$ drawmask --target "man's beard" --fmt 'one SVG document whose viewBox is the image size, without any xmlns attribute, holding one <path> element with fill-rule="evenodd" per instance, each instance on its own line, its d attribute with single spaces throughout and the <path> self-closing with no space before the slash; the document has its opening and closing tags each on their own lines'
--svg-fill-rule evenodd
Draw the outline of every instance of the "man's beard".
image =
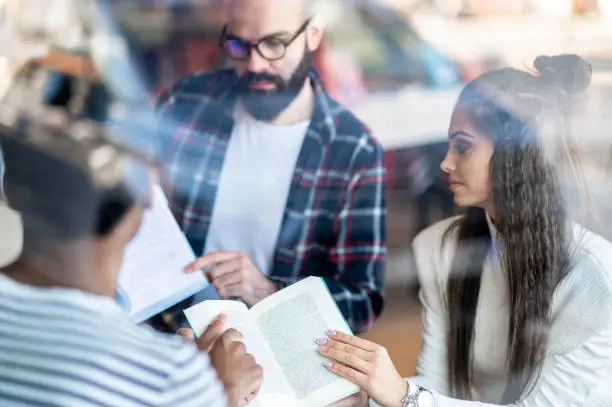
<svg viewBox="0 0 612 407">
<path fill-rule="evenodd" d="M 278 117 L 291 103 L 295 99 L 302 89 L 307 78 L 313 66 L 312 53 L 309 51 L 305 51 L 304 55 L 288 81 L 277 75 L 264 72 L 258 73 L 249 71 L 242 76 L 238 86 L 241 104 L 251 116 L 260 121 L 271 121 Z M 252 89 L 248 85 L 258 82 L 267 82 L 272 83 L 276 86 L 272 90 L 260 89 Z"/>
</svg>

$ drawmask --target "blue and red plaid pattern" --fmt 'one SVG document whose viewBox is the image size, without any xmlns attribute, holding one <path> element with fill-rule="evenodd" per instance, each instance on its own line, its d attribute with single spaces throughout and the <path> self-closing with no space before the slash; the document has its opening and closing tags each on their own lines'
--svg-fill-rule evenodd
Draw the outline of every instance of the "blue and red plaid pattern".
<svg viewBox="0 0 612 407">
<path fill-rule="evenodd" d="M 370 327 L 381 312 L 383 305 L 382 291 L 386 256 L 386 218 L 385 173 L 382 150 L 370 133 L 355 117 L 327 95 L 314 71 L 310 80 L 317 97 L 311 121 L 297 161 L 279 234 L 270 278 L 286 286 L 310 275 L 323 277 L 340 310 L 353 330 L 358 334 Z M 223 161 L 234 124 L 232 112 L 236 99 L 237 77 L 231 69 L 212 73 L 191 75 L 179 81 L 160 96 L 158 106 L 162 160 L 165 166 L 170 203 L 176 219 L 197 254 L 204 253 Z"/>
</svg>

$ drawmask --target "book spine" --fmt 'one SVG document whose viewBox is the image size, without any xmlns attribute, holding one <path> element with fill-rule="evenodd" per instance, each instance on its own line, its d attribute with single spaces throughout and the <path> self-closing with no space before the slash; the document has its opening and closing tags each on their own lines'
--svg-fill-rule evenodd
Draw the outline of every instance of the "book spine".
<svg viewBox="0 0 612 407">
<path fill-rule="evenodd" d="M 347 328 L 351 335 L 354 335 L 354 333 L 350 326 L 344 317 L 343 316 L 343 321 L 344 321 Z M 321 280 L 325 288 L 330 294 L 331 296 L 331 291 L 330 291 L 328 286 L 324 278 L 323 277 L 319 277 Z M 342 314 L 337 304 L 334 299 L 334 304 L 340 313 L 342 316 Z M 333 300 L 333 295 L 332 298 Z"/>
</svg>

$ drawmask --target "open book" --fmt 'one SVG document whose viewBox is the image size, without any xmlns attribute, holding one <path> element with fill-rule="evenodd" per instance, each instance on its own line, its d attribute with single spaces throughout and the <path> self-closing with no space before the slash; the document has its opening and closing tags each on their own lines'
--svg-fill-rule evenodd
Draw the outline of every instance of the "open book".
<svg viewBox="0 0 612 407">
<path fill-rule="evenodd" d="M 244 335 L 247 351 L 253 355 L 264 370 L 264 378 L 261 390 L 249 407 L 279 406 L 286 407 L 324 407 L 359 391 L 357 386 L 329 371 L 324 365 L 325 360 L 318 352 L 316 339 L 324 337 L 327 330 L 331 329 L 349 334 L 352 333 L 332 298 L 323 280 L 316 277 L 308 277 L 270 296 L 248 310 L 242 302 L 217 300 L 204 301 L 184 311 L 188 321 L 197 336 L 201 334 L 220 312 L 227 316 L 227 325 L 238 330 Z"/>
<path fill-rule="evenodd" d="M 170 307 L 205 288 L 209 284 L 202 273 L 185 273 L 183 268 L 195 260 L 195 256 L 187 240 L 181 231 L 171 212 L 166 198 L 161 188 L 156 185 L 153 190 L 152 205 L 145 212 L 142 224 L 138 233 L 126 248 L 119 275 L 116 299 L 127 311 L 134 322 L 139 323 Z"/>
</svg>

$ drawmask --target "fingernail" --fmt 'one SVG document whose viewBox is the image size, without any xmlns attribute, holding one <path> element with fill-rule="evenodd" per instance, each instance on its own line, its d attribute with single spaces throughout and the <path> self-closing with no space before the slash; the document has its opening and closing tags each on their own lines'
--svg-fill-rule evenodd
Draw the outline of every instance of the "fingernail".
<svg viewBox="0 0 612 407">
<path fill-rule="evenodd" d="M 328 351 L 328 347 L 324 345 L 322 345 L 319 347 L 322 352 L 326 352 Z"/>
<path fill-rule="evenodd" d="M 334 365 L 333 364 L 332 362 L 327 360 L 327 361 L 324 362 L 324 365 L 329 368 L 330 368 Z"/>
<path fill-rule="evenodd" d="M 326 344 L 329 341 L 325 338 L 319 338 L 321 339 L 317 339 L 316 342 L 317 344 L 322 345 Z"/>
<path fill-rule="evenodd" d="M 221 328 L 224 324 L 224 318 L 218 317 L 213 321 L 212 325 L 217 328 Z"/>
<path fill-rule="evenodd" d="M 335 336 L 337 332 L 334 330 L 328 330 L 327 333 L 328 336 Z"/>
</svg>

